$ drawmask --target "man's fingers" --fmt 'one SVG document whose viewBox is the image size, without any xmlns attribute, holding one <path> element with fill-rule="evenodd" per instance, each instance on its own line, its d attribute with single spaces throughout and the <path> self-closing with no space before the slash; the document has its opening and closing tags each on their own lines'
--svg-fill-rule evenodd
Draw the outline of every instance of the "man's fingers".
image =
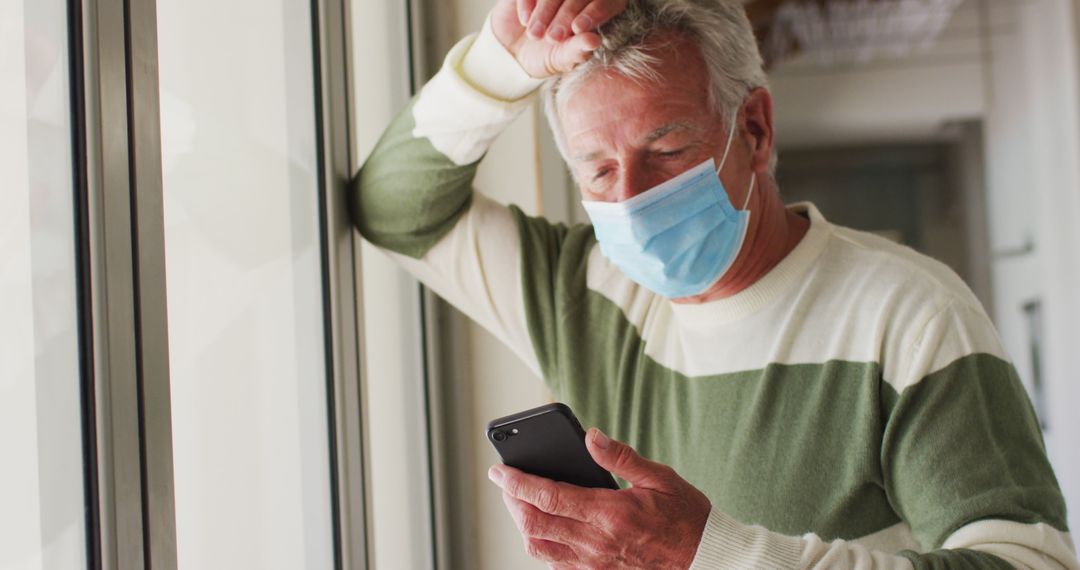
<svg viewBox="0 0 1080 570">
<path fill-rule="evenodd" d="M 532 11 L 527 30 L 529 37 L 536 40 L 543 38 L 552 20 L 555 16 L 563 0 L 535 0 L 536 5 Z"/>
<path fill-rule="evenodd" d="M 525 543 L 526 551 L 531 557 L 542 561 L 556 563 L 563 563 L 574 560 L 576 557 L 572 549 L 565 545 L 541 539 L 526 538 Z"/>
<path fill-rule="evenodd" d="M 514 468 L 502 465 L 495 465 L 489 471 L 489 477 L 512 497 L 530 504 L 542 511 L 549 514 L 587 522 L 591 519 L 590 514 L 599 511 L 600 507 L 596 504 L 605 492 L 612 493 L 616 491 L 605 489 L 588 489 L 525 473 Z"/>
<path fill-rule="evenodd" d="M 559 9 L 557 13 L 553 18 L 549 27 L 548 27 L 546 39 L 550 42 L 560 42 L 570 37 L 573 33 L 571 24 L 582 10 L 591 0 L 566 0 Z"/>
<path fill-rule="evenodd" d="M 516 0 L 516 9 L 519 22 L 523 27 L 527 27 L 537 0 Z"/>
<path fill-rule="evenodd" d="M 574 493 L 567 488 L 551 480 L 531 475 L 515 470 L 507 470 L 503 488 L 511 496 L 534 506 L 545 513 L 582 520 L 582 514 L 579 507 L 574 505 Z"/>
<path fill-rule="evenodd" d="M 577 520 L 548 514 L 541 511 L 532 505 L 515 498 L 505 491 L 501 495 L 518 529 L 524 537 L 542 539 L 572 546 L 576 545 L 594 552 L 597 548 L 595 542 L 596 530 Z"/>
<path fill-rule="evenodd" d="M 651 461 L 641 456 L 629 445 L 609 438 L 597 428 L 589 428 L 586 439 L 587 448 L 598 465 L 629 482 L 634 486 L 660 490 L 666 490 L 677 484 L 676 479 L 681 480 L 675 472 L 668 466 Z"/>
<path fill-rule="evenodd" d="M 627 5 L 627 0 L 594 0 L 573 20 L 572 27 L 574 33 L 579 33 L 594 30 L 614 17 L 626 9 Z"/>
<path fill-rule="evenodd" d="M 530 23 L 530 33 L 534 30 L 533 26 L 537 23 L 543 25 L 543 30 L 538 27 L 534 28 L 539 35 L 546 31 L 546 40 L 552 43 L 563 41 L 574 35 L 593 31 L 626 9 L 628 0 L 562 0 L 561 6 L 550 0 L 539 0 L 541 3 L 533 13 L 533 17 Z M 541 37 L 537 34 L 534 38 Z"/>
</svg>

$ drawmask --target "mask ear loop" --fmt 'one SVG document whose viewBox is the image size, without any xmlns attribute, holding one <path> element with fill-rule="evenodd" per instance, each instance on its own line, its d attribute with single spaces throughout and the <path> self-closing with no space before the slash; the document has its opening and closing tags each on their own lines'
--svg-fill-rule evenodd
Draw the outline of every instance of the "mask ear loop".
<svg viewBox="0 0 1080 570">
<path fill-rule="evenodd" d="M 729 135 L 725 146 L 725 150 L 720 165 L 717 169 L 718 177 L 722 168 L 726 161 L 734 136 L 739 109 L 736 108 L 729 126 Z M 752 175 L 749 189 L 743 205 L 741 209 L 745 211 L 755 188 L 756 176 L 756 172 L 752 172 Z"/>
<path fill-rule="evenodd" d="M 738 108 L 736 108 L 729 125 L 729 135 L 725 147 L 724 153 L 720 163 L 717 169 L 717 173 L 718 177 L 723 166 L 726 162 L 736 129 L 736 122 L 738 115 Z"/>
<path fill-rule="evenodd" d="M 751 180 L 749 190 L 746 198 L 743 205 L 742 210 L 746 211 L 751 197 L 755 188 L 756 176 L 756 172 L 752 172 Z"/>
</svg>

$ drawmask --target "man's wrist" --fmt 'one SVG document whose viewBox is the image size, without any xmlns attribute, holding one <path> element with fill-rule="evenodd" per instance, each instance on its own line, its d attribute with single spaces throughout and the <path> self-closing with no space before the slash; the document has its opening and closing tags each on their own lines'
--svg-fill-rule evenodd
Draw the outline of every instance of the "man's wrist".
<svg viewBox="0 0 1080 570">
<path fill-rule="evenodd" d="M 489 16 L 462 60 L 459 71 L 464 79 L 475 88 L 494 98 L 509 102 L 516 101 L 527 96 L 534 91 L 542 84 L 544 80 L 531 77 L 521 66 L 510 52 L 499 41 L 492 30 Z"/>
<path fill-rule="evenodd" d="M 779 535 L 759 526 L 747 526 L 719 511 L 714 507 L 709 514 L 698 548 L 691 566 L 691 570 L 702 570 L 739 567 L 795 568 L 799 565 L 803 543 L 802 538 Z"/>
<path fill-rule="evenodd" d="M 703 516 L 694 526 L 696 532 L 692 531 L 687 533 L 688 543 L 688 548 L 683 559 L 677 561 L 676 568 L 689 569 L 693 568 L 694 561 L 697 557 L 697 552 L 700 547 L 708 522 L 709 517 L 714 512 L 710 502 Z"/>
</svg>

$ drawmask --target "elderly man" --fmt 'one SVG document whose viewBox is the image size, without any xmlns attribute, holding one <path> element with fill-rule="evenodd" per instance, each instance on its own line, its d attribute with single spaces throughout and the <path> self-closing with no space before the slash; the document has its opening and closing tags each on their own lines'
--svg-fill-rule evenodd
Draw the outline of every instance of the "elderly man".
<svg viewBox="0 0 1080 570">
<path fill-rule="evenodd" d="M 811 204 L 784 206 L 774 181 L 772 103 L 751 29 L 738 3 L 727 0 L 499 0 L 480 33 L 455 45 L 440 72 L 391 126 L 359 174 L 353 198 L 357 225 L 366 238 L 386 250 L 427 284 L 507 342 L 590 425 L 586 443 L 597 462 L 627 482 L 623 490 L 583 489 L 495 465 L 488 474 L 499 485 L 531 555 L 560 568 L 1008 568 L 1077 568 L 1063 503 L 1032 409 L 983 309 L 962 282 L 940 263 L 871 235 L 832 225 Z M 567 228 L 472 194 L 470 181 L 491 140 L 524 108 L 544 80 L 547 112 L 593 225 Z"/>
</svg>

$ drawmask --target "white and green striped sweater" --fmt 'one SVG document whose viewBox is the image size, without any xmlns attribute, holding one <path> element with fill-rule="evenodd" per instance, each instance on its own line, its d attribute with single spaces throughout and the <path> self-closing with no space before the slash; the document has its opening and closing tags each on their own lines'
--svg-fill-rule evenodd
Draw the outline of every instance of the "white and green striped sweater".
<svg viewBox="0 0 1080 570">
<path fill-rule="evenodd" d="M 391 125 L 358 176 L 352 194 L 355 221 L 365 237 L 386 250 L 433 289 L 507 342 L 588 425 L 596 425 L 654 460 L 668 464 L 707 495 L 713 506 L 694 564 L 695 568 L 939 568 L 1079 568 L 1067 529 L 1064 504 L 1027 397 L 981 306 L 961 281 L 942 264 L 874 236 L 829 224 L 811 204 L 792 206 L 812 221 L 807 235 L 781 263 L 754 285 L 730 298 L 699 305 L 677 305 L 634 284 L 601 256 L 590 227 L 554 225 L 471 192 L 476 167 L 492 140 L 527 104 L 538 83 L 527 76 L 486 27 L 452 49 L 442 70 Z"/>
</svg>

